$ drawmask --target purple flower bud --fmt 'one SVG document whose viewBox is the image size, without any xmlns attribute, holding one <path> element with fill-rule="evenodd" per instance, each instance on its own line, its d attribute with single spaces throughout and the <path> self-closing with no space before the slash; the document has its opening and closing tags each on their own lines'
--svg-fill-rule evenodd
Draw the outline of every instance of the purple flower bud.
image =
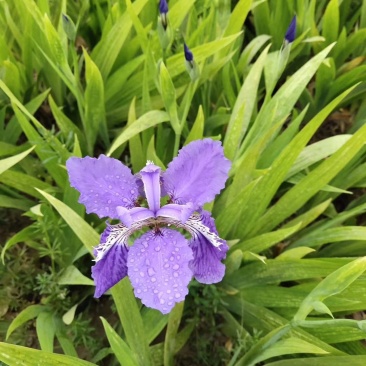
<svg viewBox="0 0 366 366">
<path fill-rule="evenodd" d="M 184 53 L 186 61 L 191 62 L 193 61 L 193 54 L 185 43 L 184 44 Z"/>
<path fill-rule="evenodd" d="M 296 14 L 292 19 L 290 24 L 285 35 L 285 39 L 288 43 L 292 43 L 294 41 L 296 34 Z"/>
<path fill-rule="evenodd" d="M 166 14 L 168 11 L 168 4 L 166 0 L 160 0 L 159 7 L 160 14 Z"/>
</svg>

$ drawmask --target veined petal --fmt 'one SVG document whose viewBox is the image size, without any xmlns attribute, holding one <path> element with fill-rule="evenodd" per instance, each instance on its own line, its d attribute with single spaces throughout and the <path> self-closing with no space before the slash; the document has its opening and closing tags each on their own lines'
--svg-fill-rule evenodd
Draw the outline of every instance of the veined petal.
<svg viewBox="0 0 366 366">
<path fill-rule="evenodd" d="M 124 207 L 120 206 L 119 205 L 116 209 L 120 220 L 128 227 L 130 227 L 135 223 L 145 220 L 150 219 L 155 217 L 154 213 L 150 210 L 144 207 L 135 207 L 131 209 L 128 209 Z"/>
<path fill-rule="evenodd" d="M 209 139 L 205 139 L 192 142 L 180 150 L 178 155 L 168 166 L 167 170 L 163 176 L 164 188 L 174 203 L 182 204 L 192 202 L 196 209 L 202 206 L 204 203 L 212 201 L 217 193 L 224 188 L 228 175 L 229 170 L 231 166 L 231 162 L 224 156 L 223 149 L 220 142 Z"/>
<path fill-rule="evenodd" d="M 66 165 L 68 172 L 71 186 L 77 189 L 80 193 L 79 202 L 85 205 L 87 213 L 95 213 L 100 217 L 104 217 L 119 218 L 115 207 L 120 206 L 128 208 L 132 208 L 138 197 L 138 188 L 136 183 L 136 179 L 128 168 L 119 161 L 101 154 L 98 159 L 89 157 L 81 158 L 73 157 L 67 160 Z"/>
<path fill-rule="evenodd" d="M 135 296 L 141 299 L 142 303 L 147 306 L 159 310 L 164 314 L 169 313 L 176 303 L 183 301 L 188 292 L 188 285 L 192 277 L 192 272 L 189 268 L 188 264 L 193 258 L 192 251 L 183 235 L 176 231 L 164 228 L 157 231 L 149 231 L 136 240 L 133 246 L 130 248 L 128 258 L 128 275 L 134 288 Z"/>
<path fill-rule="evenodd" d="M 160 207 L 161 192 L 160 179 L 161 168 L 157 166 L 150 162 L 140 171 L 141 179 L 144 185 L 144 189 L 149 208 L 149 209 L 154 212 L 155 214 Z"/>
<path fill-rule="evenodd" d="M 200 215 L 196 215 L 187 222 L 191 229 L 192 239 L 188 242 L 193 251 L 194 259 L 189 264 L 194 276 L 199 283 L 210 284 L 220 282 L 224 276 L 225 272 L 225 265 L 221 261 L 226 257 L 226 253 L 229 247 L 224 240 L 218 237 L 214 221 L 209 212 L 203 210 Z"/>
<path fill-rule="evenodd" d="M 191 203 L 181 205 L 177 204 L 169 204 L 165 205 L 157 211 L 156 216 L 159 217 L 163 217 L 170 218 L 174 220 L 180 221 L 181 223 L 185 223 L 191 215 L 194 210 L 192 202 Z"/>
<path fill-rule="evenodd" d="M 92 269 L 92 277 L 94 280 L 96 287 L 94 297 L 98 298 L 104 294 L 107 290 L 113 286 L 127 275 L 127 264 L 126 266 L 128 250 L 127 242 L 128 234 L 127 236 L 128 229 L 121 225 L 108 225 L 106 229 L 101 236 L 101 242 L 94 250 L 94 254 L 96 257 L 96 262 Z"/>
</svg>

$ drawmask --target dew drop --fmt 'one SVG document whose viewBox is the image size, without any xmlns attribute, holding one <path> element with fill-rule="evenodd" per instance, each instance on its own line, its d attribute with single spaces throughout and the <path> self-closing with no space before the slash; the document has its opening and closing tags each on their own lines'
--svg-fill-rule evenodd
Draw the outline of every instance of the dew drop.
<svg viewBox="0 0 366 366">
<path fill-rule="evenodd" d="M 174 284 L 173 287 L 174 288 L 178 287 L 178 285 L 176 284 Z"/>
<path fill-rule="evenodd" d="M 123 198 L 123 202 L 126 202 L 127 204 L 128 200 L 127 198 Z"/>
<path fill-rule="evenodd" d="M 110 203 L 113 201 L 109 200 L 107 202 L 108 204 L 112 204 Z"/>
<path fill-rule="evenodd" d="M 178 272 L 174 272 L 173 275 L 174 277 L 178 277 L 179 276 Z"/>
<path fill-rule="evenodd" d="M 139 251 L 141 251 L 141 253 L 145 252 L 145 249 L 143 248 Z"/>
<path fill-rule="evenodd" d="M 179 269 L 179 265 L 177 264 L 176 263 L 173 267 L 174 270 L 178 270 Z"/>
<path fill-rule="evenodd" d="M 141 277 L 144 277 L 144 272 L 140 271 L 142 272 L 139 273 Z"/>
<path fill-rule="evenodd" d="M 161 248 L 159 247 L 161 246 L 157 246 L 156 248 L 155 246 L 155 251 L 158 252 L 159 252 Z"/>
<path fill-rule="evenodd" d="M 171 296 L 169 296 L 169 300 L 172 300 L 174 298 Z"/>
<path fill-rule="evenodd" d="M 164 266 L 164 268 L 169 268 L 169 264 L 167 262 Z"/>
<path fill-rule="evenodd" d="M 134 259 L 130 259 L 130 263 L 133 263 L 135 260 Z"/>
<path fill-rule="evenodd" d="M 133 194 L 135 193 L 135 190 L 132 190 L 130 191 L 132 195 Z"/>
<path fill-rule="evenodd" d="M 152 277 L 151 280 L 152 283 L 156 282 L 156 278 L 154 277 Z"/>
<path fill-rule="evenodd" d="M 170 301 L 169 300 L 168 305 L 172 305 L 172 301 Z"/>
<path fill-rule="evenodd" d="M 143 291 L 143 292 L 147 292 L 147 288 L 146 287 Z"/>
<path fill-rule="evenodd" d="M 180 255 L 177 255 L 177 256 L 178 261 L 181 257 Z"/>
<path fill-rule="evenodd" d="M 145 264 L 148 266 L 150 266 L 150 260 L 148 259 L 146 259 Z"/>
<path fill-rule="evenodd" d="M 156 294 L 158 293 L 158 290 L 155 289 L 153 292 Z"/>
<path fill-rule="evenodd" d="M 166 291 L 169 295 L 171 292 L 171 290 L 169 289 Z"/>
<path fill-rule="evenodd" d="M 138 268 L 134 268 L 134 271 L 137 272 L 138 270 Z"/>
<path fill-rule="evenodd" d="M 109 185 L 108 188 L 111 189 L 112 189 L 112 185 Z"/>
<path fill-rule="evenodd" d="M 138 290 L 136 291 L 139 295 L 141 293 L 141 289 L 137 289 Z"/>
<path fill-rule="evenodd" d="M 163 292 L 159 292 L 158 297 L 159 298 L 161 298 L 163 296 Z"/>
<path fill-rule="evenodd" d="M 176 293 L 175 296 L 175 298 L 179 298 L 181 296 L 180 293 Z"/>
<path fill-rule="evenodd" d="M 178 252 L 179 252 L 180 249 L 179 248 L 175 248 L 175 251 Z"/>
<path fill-rule="evenodd" d="M 160 304 L 164 304 L 165 302 L 165 300 L 164 299 L 160 299 Z"/>
<path fill-rule="evenodd" d="M 119 179 L 121 177 L 118 175 L 117 174 L 116 179 Z"/>
<path fill-rule="evenodd" d="M 171 262 L 172 261 L 174 260 L 174 256 L 172 256 L 169 258 Z"/>
<path fill-rule="evenodd" d="M 148 270 L 148 275 L 151 276 L 152 276 L 156 273 L 153 268 L 150 267 Z"/>
</svg>

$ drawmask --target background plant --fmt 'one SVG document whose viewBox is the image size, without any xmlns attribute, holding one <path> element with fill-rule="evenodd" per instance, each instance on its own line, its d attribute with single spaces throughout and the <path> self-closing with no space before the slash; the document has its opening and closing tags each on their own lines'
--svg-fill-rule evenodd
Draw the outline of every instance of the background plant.
<svg viewBox="0 0 366 366">
<path fill-rule="evenodd" d="M 9 343 L 0 343 L 0 359 L 10 365 L 27 360 L 27 365 L 44 362 L 68 365 L 112 364 L 133 365 L 163 364 L 252 365 L 262 362 L 276 366 L 303 362 L 307 365 L 365 364 L 363 311 L 365 307 L 365 182 L 365 44 L 366 2 L 353 0 L 307 1 L 238 1 L 170 0 L 167 30 L 161 33 L 157 1 L 41 1 L 17 0 L 0 2 L 0 71 L 0 199 L 3 242 L 0 299 L 0 333 Z M 214 214 L 219 232 L 232 245 L 226 261 L 227 273 L 222 284 L 204 289 L 193 282 L 187 303 L 178 305 L 168 317 L 140 305 L 133 296 L 128 280 L 124 280 L 100 301 L 92 300 L 93 283 L 90 279 L 90 252 L 97 243 L 104 224 L 95 215 L 86 215 L 75 191 L 69 186 L 64 165 L 68 157 L 108 153 L 139 171 L 148 158 L 164 168 L 180 146 L 204 136 L 222 140 L 227 157 L 234 161 L 229 182 L 221 196 L 208 207 Z M 183 41 L 191 48 L 200 75 L 192 80 L 186 69 L 183 53 Z M 294 13 L 297 17 L 297 37 L 291 45 L 282 42 Z"/>
</svg>

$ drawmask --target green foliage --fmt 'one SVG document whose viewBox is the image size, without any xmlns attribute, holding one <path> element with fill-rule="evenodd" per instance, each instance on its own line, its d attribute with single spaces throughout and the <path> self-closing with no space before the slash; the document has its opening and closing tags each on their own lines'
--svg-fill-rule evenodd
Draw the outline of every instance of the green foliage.
<svg viewBox="0 0 366 366">
<path fill-rule="evenodd" d="M 363 312 L 366 308 L 365 277 L 366 144 L 365 60 L 366 2 L 349 0 L 219 1 L 170 0 L 165 30 L 155 1 L 47 1 L 16 0 L 0 2 L 0 159 L 0 216 L 1 248 L 0 333 L 8 343 L 0 343 L 0 361 L 10 365 L 160 365 L 189 364 L 212 365 L 298 364 L 310 365 L 365 364 L 365 352 L 360 341 L 366 338 Z M 231 245 L 226 260 L 226 276 L 220 285 L 203 287 L 192 281 L 189 297 L 168 315 L 144 307 L 135 299 L 127 277 L 98 301 L 92 299 L 93 283 L 90 277 L 91 255 L 105 224 L 94 215 L 86 215 L 75 190 L 68 184 L 65 162 L 71 156 L 110 154 L 138 172 L 148 159 L 164 168 L 181 146 L 204 137 L 222 140 L 226 156 L 234 163 L 225 191 L 206 208 L 213 211 L 219 233 Z M 284 35 L 293 15 L 297 15 L 297 36 L 293 44 L 284 43 Z M 184 41 L 194 54 L 194 67 L 187 70 L 183 52 Z M 33 348 L 22 347 L 31 334 Z"/>
</svg>

